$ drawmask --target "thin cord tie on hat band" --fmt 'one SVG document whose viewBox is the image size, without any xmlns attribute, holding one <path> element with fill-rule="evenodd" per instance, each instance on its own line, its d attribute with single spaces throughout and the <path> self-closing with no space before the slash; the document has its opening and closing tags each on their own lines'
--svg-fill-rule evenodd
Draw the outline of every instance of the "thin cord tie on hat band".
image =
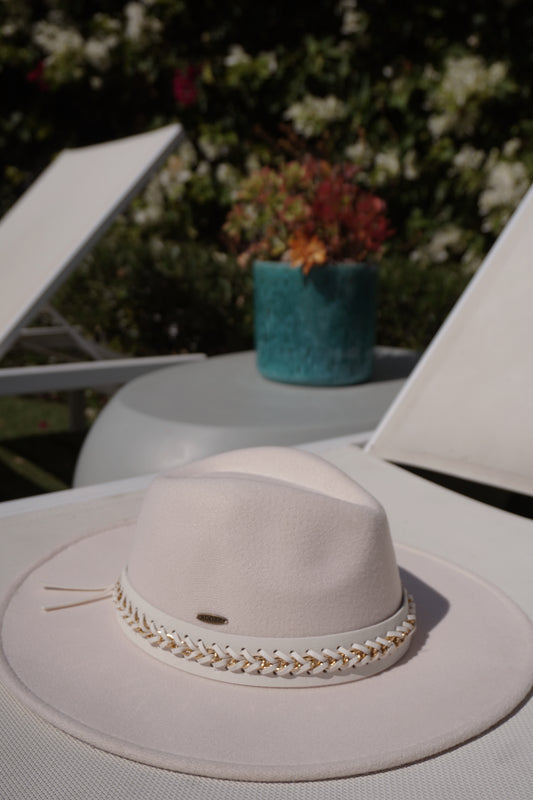
<svg viewBox="0 0 533 800">
<path fill-rule="evenodd" d="M 83 598 L 73 601 L 51 605 L 43 606 L 43 610 L 48 612 L 71 608 L 88 604 L 112 597 L 114 589 L 113 585 L 107 587 L 93 588 L 70 587 L 51 585 L 44 585 L 43 590 L 66 592 L 74 592 L 91 593 L 90 597 Z"/>
<path fill-rule="evenodd" d="M 351 681 L 377 674 L 397 662 L 408 649 L 416 624 L 414 599 L 404 590 L 401 604 L 395 614 L 377 625 L 351 632 L 314 637 L 270 639 L 229 634 L 205 628 L 174 618 L 147 602 L 132 588 L 125 570 L 114 586 L 113 598 L 121 628 L 131 641 L 151 655 L 166 663 L 191 673 L 229 682 L 260 686 L 312 686 Z"/>
</svg>

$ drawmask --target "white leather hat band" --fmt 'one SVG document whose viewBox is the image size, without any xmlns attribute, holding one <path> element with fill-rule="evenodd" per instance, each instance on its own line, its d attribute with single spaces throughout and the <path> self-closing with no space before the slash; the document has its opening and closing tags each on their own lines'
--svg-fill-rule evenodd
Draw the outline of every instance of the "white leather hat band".
<svg viewBox="0 0 533 800">
<path fill-rule="evenodd" d="M 414 599 L 404 591 L 401 606 L 393 616 L 374 626 L 344 633 L 313 637 L 291 638 L 269 638 L 242 636 L 216 631 L 172 617 L 149 603 L 132 588 L 125 569 L 113 590 L 113 600 L 117 609 L 120 626 L 131 641 L 151 655 L 168 664 L 191 673 L 219 680 L 254 686 L 274 686 L 278 687 L 315 686 L 358 680 L 378 673 L 397 662 L 407 651 L 416 622 Z"/>
</svg>

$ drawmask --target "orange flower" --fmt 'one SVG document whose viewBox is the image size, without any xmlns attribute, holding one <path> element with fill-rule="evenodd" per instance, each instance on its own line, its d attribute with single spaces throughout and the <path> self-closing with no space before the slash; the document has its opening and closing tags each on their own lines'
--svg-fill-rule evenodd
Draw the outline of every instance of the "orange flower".
<svg viewBox="0 0 533 800">
<path fill-rule="evenodd" d="M 327 255 L 326 249 L 324 245 L 318 237 L 314 235 L 309 238 L 301 231 L 297 231 L 289 240 L 289 258 L 292 266 L 296 268 L 301 267 L 304 274 L 307 275 L 315 264 L 322 264 L 326 261 Z"/>
</svg>

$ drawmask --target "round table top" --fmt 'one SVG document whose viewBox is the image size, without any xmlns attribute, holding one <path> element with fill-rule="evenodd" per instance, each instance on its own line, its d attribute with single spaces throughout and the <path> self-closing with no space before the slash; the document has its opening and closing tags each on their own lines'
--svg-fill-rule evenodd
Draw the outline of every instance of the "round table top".
<svg viewBox="0 0 533 800">
<path fill-rule="evenodd" d="M 376 348 L 373 381 L 358 385 L 335 387 L 309 387 L 275 382 L 263 378 L 256 369 L 254 351 L 225 355 L 157 370 L 130 382 L 113 397 L 92 426 L 78 460 L 74 484 L 79 486 L 167 469 L 174 465 L 222 451 L 246 446 L 272 444 L 295 444 L 373 430 L 399 391 L 416 360 L 414 352 L 390 348 Z"/>
</svg>

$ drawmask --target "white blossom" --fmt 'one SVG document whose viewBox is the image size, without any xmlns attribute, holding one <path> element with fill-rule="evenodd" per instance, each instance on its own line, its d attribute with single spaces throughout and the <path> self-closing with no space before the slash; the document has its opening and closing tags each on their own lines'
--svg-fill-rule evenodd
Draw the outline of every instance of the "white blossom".
<svg viewBox="0 0 533 800">
<path fill-rule="evenodd" d="M 416 154 L 415 150 L 411 149 L 406 152 L 403 161 L 403 175 L 407 180 L 412 181 L 417 180 L 419 176 L 419 172 L 417 164 Z"/>
<path fill-rule="evenodd" d="M 152 236 L 149 241 L 149 245 L 152 256 L 156 258 L 161 256 L 165 249 L 165 245 L 163 240 L 158 236 Z"/>
<path fill-rule="evenodd" d="M 162 208 L 156 205 L 149 205 L 151 206 L 146 206 L 136 209 L 133 214 L 133 218 L 136 224 L 142 226 L 155 223 L 160 220 L 162 213 Z"/>
<path fill-rule="evenodd" d="M 259 54 L 259 58 L 263 59 L 266 65 L 267 69 L 270 74 L 274 74 L 278 68 L 278 63 L 276 54 L 272 51 L 264 51 Z"/>
<path fill-rule="evenodd" d="M 232 193 L 236 190 L 239 184 L 240 176 L 236 168 L 228 163 L 224 162 L 217 165 L 215 172 L 216 177 L 219 182 L 227 187 Z"/>
<path fill-rule="evenodd" d="M 438 72 L 433 65 L 429 64 L 425 64 L 423 71 L 423 77 L 424 81 L 429 81 L 427 82 L 435 81 L 439 80 L 440 76 Z"/>
<path fill-rule="evenodd" d="M 254 153 L 249 153 L 246 158 L 245 163 L 245 168 L 247 173 L 250 174 L 257 171 L 261 168 L 261 164 L 258 156 Z"/>
<path fill-rule="evenodd" d="M 426 246 L 426 252 L 431 261 L 435 263 L 441 263 L 446 261 L 458 246 L 460 246 L 463 240 L 463 231 L 456 225 L 450 224 L 437 231 Z"/>
<path fill-rule="evenodd" d="M 337 7 L 337 13 L 341 15 L 341 35 L 348 36 L 364 30 L 366 20 L 365 15 L 357 11 L 357 4 L 356 0 L 341 0 Z"/>
<path fill-rule="evenodd" d="M 208 162 L 204 160 L 202 160 L 198 165 L 197 169 L 196 170 L 196 174 L 200 177 L 204 177 L 210 174 L 210 166 Z"/>
<path fill-rule="evenodd" d="M 194 146 L 186 139 L 178 148 L 176 152 L 176 156 L 179 160 L 181 165 L 186 168 L 191 168 L 195 166 L 197 162 L 197 156 Z"/>
<path fill-rule="evenodd" d="M 225 66 L 229 67 L 233 67 L 248 63 L 251 61 L 251 56 L 244 50 L 242 46 L 238 44 L 235 44 L 230 47 L 229 53 L 225 56 L 224 61 Z"/>
<path fill-rule="evenodd" d="M 80 33 L 76 29 L 69 27 L 64 27 L 45 20 L 41 20 L 34 25 L 33 32 L 33 40 L 43 51 L 53 57 L 56 57 L 65 53 L 73 51 L 80 51 L 83 46 L 83 39 Z"/>
<path fill-rule="evenodd" d="M 181 193 L 181 187 L 190 181 L 193 175 L 193 170 L 184 167 L 179 158 L 175 156 L 171 156 L 168 160 L 165 166 L 160 172 L 157 178 L 162 189 L 167 197 L 173 199 L 178 197 Z"/>
<path fill-rule="evenodd" d="M 324 131 L 328 123 L 345 118 L 347 114 L 346 104 L 341 100 L 333 95 L 325 97 L 319 97 L 309 94 L 302 100 L 291 105 L 284 113 L 284 118 L 291 121 L 296 131 L 306 138 L 319 135 Z"/>
<path fill-rule="evenodd" d="M 456 254 L 461 250 L 465 242 L 464 231 L 456 225 L 452 224 L 447 224 L 433 233 L 431 239 L 426 243 L 413 250 L 410 255 L 411 261 L 429 264 L 434 263 L 443 263 Z"/>
<path fill-rule="evenodd" d="M 372 164 L 374 156 L 373 155 L 373 151 L 365 139 L 359 139 L 357 142 L 346 147 L 344 152 L 347 159 L 364 168 L 368 168 Z"/>
<path fill-rule="evenodd" d="M 401 173 L 401 165 L 398 151 L 393 149 L 389 149 L 381 152 L 376 155 L 374 164 L 375 170 L 375 180 L 378 185 L 382 185 L 387 182 L 390 178 L 395 178 Z"/>
<path fill-rule="evenodd" d="M 504 158 L 511 159 L 515 157 L 517 153 L 521 146 L 521 140 L 515 137 L 507 141 L 504 145 L 502 149 L 502 154 Z"/>
<path fill-rule="evenodd" d="M 131 2 L 126 5 L 124 11 L 126 19 L 125 37 L 133 41 L 137 41 L 142 37 L 145 14 L 144 6 L 138 2 Z"/>
<path fill-rule="evenodd" d="M 495 209 L 499 209 L 505 212 L 508 218 L 519 202 L 529 186 L 529 181 L 526 167 L 520 162 L 513 162 L 499 161 L 490 169 L 485 189 L 481 193 L 478 200 L 478 207 L 481 215 L 486 216 Z"/>
<path fill-rule="evenodd" d="M 215 141 L 209 135 L 201 135 L 198 140 L 198 145 L 203 154 L 209 161 L 213 161 L 227 154 L 228 150 L 227 144 Z"/>
<path fill-rule="evenodd" d="M 115 48 L 118 43 L 118 36 L 110 35 L 105 37 L 95 37 L 87 40 L 84 48 L 86 60 L 95 68 L 102 71 L 108 69 L 111 63 L 111 51 Z"/>
<path fill-rule="evenodd" d="M 164 196 L 158 174 L 151 179 L 142 195 L 142 205 L 134 210 L 133 215 L 134 221 L 141 226 L 158 222 L 162 216 L 164 208 Z"/>
<path fill-rule="evenodd" d="M 471 274 L 475 273 L 481 264 L 483 260 L 482 256 L 473 248 L 468 248 L 463 255 L 461 259 L 461 263 L 467 272 Z"/>
<path fill-rule="evenodd" d="M 124 9 L 124 14 L 126 19 L 124 33 L 125 37 L 131 41 L 137 43 L 141 42 L 146 36 L 150 36 L 156 34 L 160 31 L 162 26 L 160 21 L 154 17 L 146 16 L 145 5 L 139 2 L 129 2 Z"/>
<path fill-rule="evenodd" d="M 364 30 L 364 15 L 359 12 L 352 10 L 347 10 L 343 15 L 341 27 L 341 33 L 346 36 L 356 33 Z"/>
<path fill-rule="evenodd" d="M 455 115 L 448 113 L 433 115 L 428 118 L 428 128 L 433 137 L 437 139 L 454 126 L 456 119 Z"/>
<path fill-rule="evenodd" d="M 436 113 L 428 118 L 428 126 L 433 137 L 437 139 L 445 133 L 452 130 L 462 134 L 469 134 L 474 130 L 479 113 L 479 103 L 492 95 L 507 75 L 507 67 L 504 62 L 499 61 L 489 65 L 478 54 L 446 59 L 444 74 L 441 81 L 429 98 L 429 105 Z"/>
<path fill-rule="evenodd" d="M 197 162 L 196 152 L 190 142 L 186 141 L 178 148 L 177 152 L 168 158 L 163 168 L 154 179 L 157 181 L 165 198 L 173 202 L 179 199 L 183 193 L 183 188 L 193 177 L 193 169 Z"/>
<path fill-rule="evenodd" d="M 2 36 L 9 37 L 15 34 L 18 30 L 18 26 L 16 22 L 11 21 L 6 23 L 2 25 L 0 29 L 0 33 Z"/>
<path fill-rule="evenodd" d="M 464 144 L 461 148 L 453 157 L 453 166 L 458 173 L 466 169 L 474 170 L 478 170 L 481 166 L 485 158 L 485 153 L 468 144 Z"/>
<path fill-rule="evenodd" d="M 168 158 L 164 166 L 150 181 L 138 202 L 133 214 L 135 222 L 140 225 L 147 225 L 156 223 L 161 219 L 167 203 L 175 203 L 183 195 L 183 187 L 193 176 L 192 169 L 196 162 L 196 153 L 190 142 L 185 141 L 176 152 Z"/>
<path fill-rule="evenodd" d="M 473 96 L 484 96 L 490 93 L 505 77 L 507 73 L 507 66 L 502 62 L 496 62 L 487 67 L 483 59 L 475 54 L 461 57 L 447 59 L 445 73 L 440 89 L 440 104 L 445 105 L 451 104 L 456 109 L 463 108 Z"/>
</svg>

